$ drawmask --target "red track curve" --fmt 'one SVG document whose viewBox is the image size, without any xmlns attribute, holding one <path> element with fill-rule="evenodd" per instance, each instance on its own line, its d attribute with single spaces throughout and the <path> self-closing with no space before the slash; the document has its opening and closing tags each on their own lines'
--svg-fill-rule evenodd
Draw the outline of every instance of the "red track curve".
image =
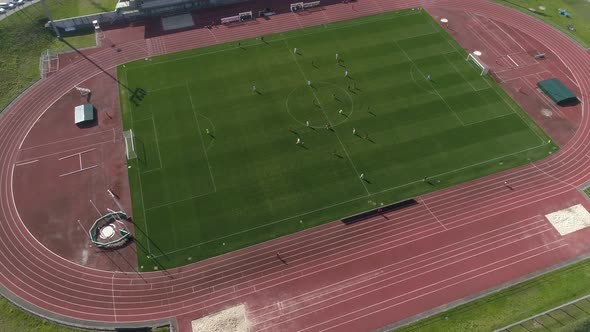
<svg viewBox="0 0 590 332">
<path fill-rule="evenodd" d="M 21 305 L 58 320 L 76 324 L 94 325 L 178 319 L 181 331 L 189 330 L 188 321 L 236 303 L 245 303 L 257 330 L 269 331 L 370 330 L 486 289 L 507 281 L 589 252 L 590 247 L 575 248 L 553 230 L 545 220 L 533 212 L 547 199 L 571 195 L 573 189 L 589 179 L 590 164 L 588 160 L 590 130 L 587 104 L 583 104 L 582 122 L 575 136 L 557 154 L 538 162 L 419 198 L 420 205 L 390 214 L 389 219 L 400 220 L 394 223 L 381 218 L 346 227 L 339 223 L 332 223 L 174 270 L 139 275 L 90 269 L 70 262 L 50 252 L 31 235 L 20 219 L 12 194 L 13 171 L 20 145 L 35 122 L 53 102 L 76 85 L 101 71 L 87 61 L 78 61 L 35 85 L 5 111 L 0 120 L 0 282 Z M 507 24 L 536 39 L 551 49 L 571 71 L 581 90 L 581 99 L 586 100 L 590 87 L 590 57 L 586 51 L 559 32 L 526 15 L 498 5 L 480 0 L 438 1 L 412 1 L 360 0 L 356 6 L 365 12 L 327 12 L 302 25 L 302 19 L 290 14 L 257 25 L 234 29 L 196 30 L 160 37 L 170 52 L 286 30 L 379 12 L 411 7 L 433 8 L 438 6 L 476 13 Z M 105 49 L 92 54 L 93 60 L 108 70 L 119 64 L 148 56 L 144 40 L 119 45 L 121 52 Z M 278 265 L 272 253 L 279 249 L 288 257 L 289 266 Z M 519 189 L 507 193 L 501 185 L 504 180 Z M 404 252 L 395 249 L 403 246 Z"/>
</svg>

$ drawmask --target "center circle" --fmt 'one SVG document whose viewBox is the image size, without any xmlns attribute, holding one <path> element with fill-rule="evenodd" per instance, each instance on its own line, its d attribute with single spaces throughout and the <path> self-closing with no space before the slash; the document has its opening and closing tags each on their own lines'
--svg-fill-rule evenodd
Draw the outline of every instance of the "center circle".
<svg viewBox="0 0 590 332">
<path fill-rule="evenodd" d="M 317 128 L 323 128 L 329 123 L 333 128 L 347 120 L 352 114 L 354 110 L 354 104 L 351 94 L 357 93 L 354 81 L 348 80 L 349 86 L 345 89 L 335 84 L 321 81 L 311 82 L 311 85 L 304 85 L 297 87 L 291 91 L 287 97 L 286 104 L 287 112 L 299 123 L 305 127 L 308 122 L 310 127 Z"/>
<path fill-rule="evenodd" d="M 113 226 L 109 225 L 100 230 L 100 237 L 103 239 L 111 238 L 114 235 L 115 231 Z"/>
</svg>

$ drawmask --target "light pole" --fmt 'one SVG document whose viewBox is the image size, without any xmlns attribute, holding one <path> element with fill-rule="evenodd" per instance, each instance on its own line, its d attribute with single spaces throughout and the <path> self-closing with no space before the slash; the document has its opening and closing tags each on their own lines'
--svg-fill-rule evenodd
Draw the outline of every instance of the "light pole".
<svg viewBox="0 0 590 332">
<path fill-rule="evenodd" d="M 57 37 L 60 41 L 64 39 L 63 38 L 60 33 L 56 26 L 54 25 L 53 20 L 50 13 L 48 8 L 46 5 L 44 0 L 40 0 L 41 3 L 44 11 L 49 21 L 49 23 L 53 29 Z"/>
</svg>

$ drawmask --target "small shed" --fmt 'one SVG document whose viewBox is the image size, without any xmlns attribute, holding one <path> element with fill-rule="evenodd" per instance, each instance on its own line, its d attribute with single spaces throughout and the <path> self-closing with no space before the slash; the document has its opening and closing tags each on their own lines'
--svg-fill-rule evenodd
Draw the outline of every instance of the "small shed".
<svg viewBox="0 0 590 332">
<path fill-rule="evenodd" d="M 564 105 L 573 104 L 578 102 L 576 95 L 568 88 L 557 78 L 552 78 L 538 82 L 538 87 L 556 103 L 559 105 Z"/>
<path fill-rule="evenodd" d="M 84 104 L 75 107 L 75 124 L 79 124 L 87 122 L 95 120 L 94 119 L 94 108 L 92 104 Z"/>
</svg>

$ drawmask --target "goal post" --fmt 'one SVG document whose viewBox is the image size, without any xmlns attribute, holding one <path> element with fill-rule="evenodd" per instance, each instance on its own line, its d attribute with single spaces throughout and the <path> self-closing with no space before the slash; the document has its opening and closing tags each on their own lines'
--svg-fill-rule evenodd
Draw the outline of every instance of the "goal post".
<svg viewBox="0 0 590 332">
<path fill-rule="evenodd" d="M 134 136 L 133 131 L 134 130 L 130 129 L 128 130 L 123 132 L 125 141 L 125 146 L 126 156 L 128 160 L 137 158 L 136 149 L 135 151 Z"/>
<path fill-rule="evenodd" d="M 472 62 L 480 69 L 481 69 L 480 75 L 483 76 L 487 74 L 488 74 L 489 70 L 488 66 L 483 63 L 480 58 L 471 53 L 469 53 L 465 61 Z"/>
</svg>

